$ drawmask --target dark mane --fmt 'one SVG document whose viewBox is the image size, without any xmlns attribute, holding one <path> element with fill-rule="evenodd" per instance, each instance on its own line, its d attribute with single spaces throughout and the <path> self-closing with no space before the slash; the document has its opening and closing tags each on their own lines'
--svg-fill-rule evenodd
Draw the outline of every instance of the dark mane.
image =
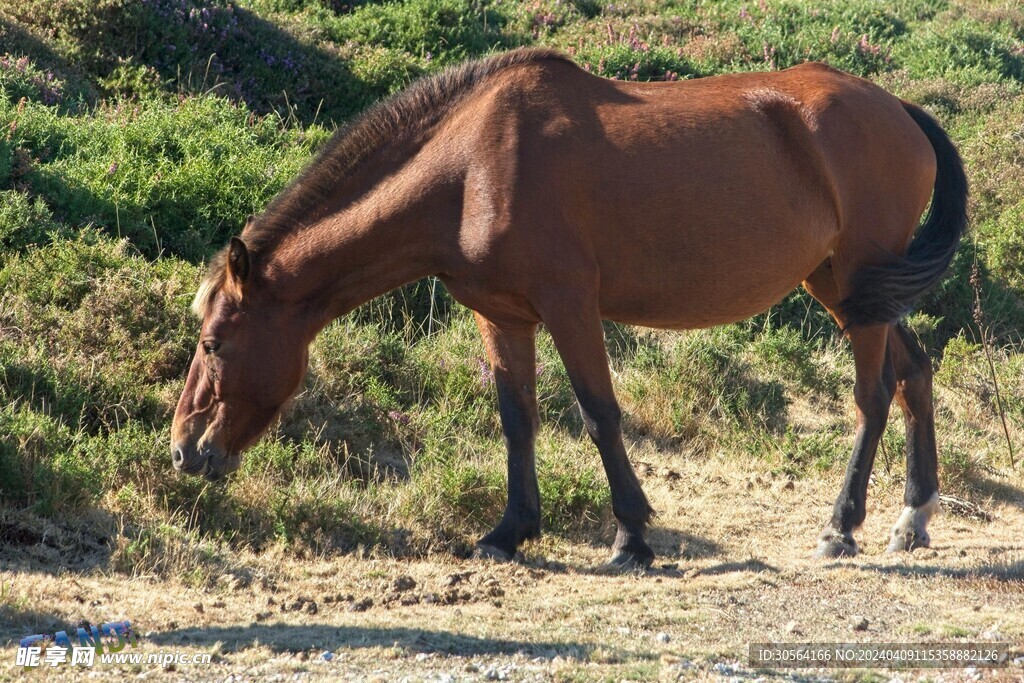
<svg viewBox="0 0 1024 683">
<path fill-rule="evenodd" d="M 415 82 L 394 96 L 372 106 L 333 136 L 324 146 L 315 160 L 306 167 L 292 183 L 273 199 L 245 236 L 247 247 L 256 252 L 276 241 L 280 234 L 290 231 L 296 224 L 309 219 L 310 207 L 321 205 L 335 190 L 338 182 L 346 178 L 385 144 L 401 139 L 407 139 L 432 128 L 444 118 L 447 113 L 480 83 L 494 74 L 517 65 L 548 60 L 570 61 L 565 55 L 549 49 L 517 49 L 480 60 L 468 62 Z"/>
<path fill-rule="evenodd" d="M 468 94 L 480 83 L 494 74 L 517 65 L 552 60 L 573 64 L 568 57 L 552 49 L 521 48 L 457 66 L 419 80 L 390 98 L 372 106 L 335 134 L 323 147 L 316 158 L 281 192 L 277 195 L 247 229 L 244 238 L 250 252 L 258 255 L 272 249 L 281 237 L 312 219 L 311 207 L 324 205 L 342 180 L 351 175 L 365 161 L 386 144 L 421 134 L 435 126 Z M 211 260 L 209 271 L 193 304 L 193 310 L 202 317 L 223 282 L 225 258 L 222 252 Z"/>
</svg>

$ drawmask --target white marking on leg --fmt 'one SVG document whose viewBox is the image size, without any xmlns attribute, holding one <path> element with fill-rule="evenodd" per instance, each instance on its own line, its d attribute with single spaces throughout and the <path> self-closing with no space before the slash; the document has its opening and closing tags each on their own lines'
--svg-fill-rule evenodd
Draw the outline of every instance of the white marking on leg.
<svg viewBox="0 0 1024 683">
<path fill-rule="evenodd" d="M 887 552 L 907 551 L 922 547 L 930 547 L 930 538 L 927 532 L 927 525 L 933 516 L 939 511 L 940 505 L 938 493 L 935 493 L 927 502 L 917 508 L 906 506 L 892 529 L 891 540 Z"/>
</svg>

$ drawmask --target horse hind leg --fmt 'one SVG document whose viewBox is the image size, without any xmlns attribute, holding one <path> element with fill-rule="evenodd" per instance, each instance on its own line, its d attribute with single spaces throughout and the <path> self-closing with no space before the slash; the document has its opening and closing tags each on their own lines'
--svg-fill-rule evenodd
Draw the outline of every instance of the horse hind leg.
<svg viewBox="0 0 1024 683">
<path fill-rule="evenodd" d="M 819 538 L 818 557 L 855 556 L 858 551 L 852 532 L 861 526 L 866 516 L 866 499 L 869 480 L 879 442 L 887 422 L 889 409 L 895 390 L 895 380 L 887 350 L 888 325 L 873 325 L 846 331 L 854 354 L 856 378 L 854 392 L 858 420 L 853 451 L 847 467 L 843 485 L 836 501 L 830 523 Z"/>
<path fill-rule="evenodd" d="M 856 378 L 854 392 L 857 415 L 857 425 L 853 451 L 849 459 L 843 484 L 834 506 L 832 518 L 820 536 L 816 556 L 821 557 L 855 556 L 859 551 L 852 533 L 863 524 L 866 514 L 866 500 L 868 484 L 878 445 L 886 424 L 896 382 L 888 348 L 889 325 L 879 324 L 846 329 L 845 333 L 851 344 L 854 357 Z M 830 311 L 843 328 L 844 322 L 839 306 L 843 294 L 832 271 L 831 263 L 826 262 L 805 281 L 805 288 Z"/>
<path fill-rule="evenodd" d="M 905 508 L 893 528 L 887 552 L 909 551 L 931 545 L 926 526 L 939 507 L 937 460 L 933 404 L 931 360 L 903 324 L 895 324 L 889 335 L 890 350 L 896 378 L 896 399 L 904 414 L 906 433 L 906 464 L 907 472 L 904 497 Z"/>
</svg>

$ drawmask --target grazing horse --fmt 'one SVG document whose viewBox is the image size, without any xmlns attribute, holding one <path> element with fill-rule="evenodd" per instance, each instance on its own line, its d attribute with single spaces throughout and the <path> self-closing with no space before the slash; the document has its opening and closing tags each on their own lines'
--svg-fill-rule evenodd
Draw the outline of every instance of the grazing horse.
<svg viewBox="0 0 1024 683">
<path fill-rule="evenodd" d="M 946 272 L 966 224 L 967 182 L 957 152 L 940 126 L 926 113 L 862 79 L 810 62 L 776 73 L 747 73 L 668 83 L 618 82 L 595 77 L 552 50 L 522 49 L 475 61 L 416 83 L 337 133 L 311 165 L 213 259 L 193 305 L 202 322 L 199 342 L 172 425 L 172 462 L 178 470 L 216 480 L 239 467 L 242 451 L 259 438 L 303 380 L 311 340 L 331 321 L 389 290 L 427 276 L 438 276 L 456 300 L 473 310 L 494 374 L 508 461 L 508 501 L 503 518 L 477 545 L 481 555 L 505 559 L 541 531 L 534 445 L 539 420 L 536 399 L 535 332 L 543 322 L 556 345 L 608 478 L 617 526 L 612 563 L 648 566 L 655 555 L 643 537 L 653 511 L 627 458 L 604 345 L 602 319 L 657 328 L 692 329 L 738 321 L 766 310 L 800 284 L 832 314 L 853 347 L 857 425 L 854 448 L 831 520 L 820 537 L 818 554 L 831 557 L 857 554 L 852 532 L 863 523 L 869 476 L 893 397 L 905 414 L 907 440 L 905 507 L 892 532 L 890 551 L 929 545 L 926 525 L 938 505 L 938 480 L 929 358 L 898 320 Z M 914 232 L 930 199 L 930 213 Z"/>
</svg>

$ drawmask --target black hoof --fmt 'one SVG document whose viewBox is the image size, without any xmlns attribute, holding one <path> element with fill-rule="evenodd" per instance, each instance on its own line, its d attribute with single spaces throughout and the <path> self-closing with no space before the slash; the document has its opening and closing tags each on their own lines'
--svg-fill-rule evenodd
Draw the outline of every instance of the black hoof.
<svg viewBox="0 0 1024 683">
<path fill-rule="evenodd" d="M 472 557 L 474 559 L 479 559 L 505 563 L 509 562 L 513 559 L 513 555 L 497 547 L 480 542 L 476 544 Z"/>
<path fill-rule="evenodd" d="M 843 533 L 833 529 L 826 529 L 819 538 L 819 543 L 815 555 L 816 558 L 823 559 L 828 559 L 846 557 L 855 557 L 858 553 L 857 545 L 851 533 Z"/>
<path fill-rule="evenodd" d="M 624 550 L 618 550 L 608 562 L 608 567 L 613 570 L 628 572 L 648 569 L 652 565 L 654 557 L 653 552 L 648 555 L 640 555 L 636 553 Z"/>
<path fill-rule="evenodd" d="M 627 531 L 624 527 L 620 527 L 613 548 L 613 555 L 609 563 L 611 567 L 630 570 L 639 569 L 645 569 L 651 566 L 655 556 L 653 551 L 644 540 L 641 534 Z"/>
</svg>

